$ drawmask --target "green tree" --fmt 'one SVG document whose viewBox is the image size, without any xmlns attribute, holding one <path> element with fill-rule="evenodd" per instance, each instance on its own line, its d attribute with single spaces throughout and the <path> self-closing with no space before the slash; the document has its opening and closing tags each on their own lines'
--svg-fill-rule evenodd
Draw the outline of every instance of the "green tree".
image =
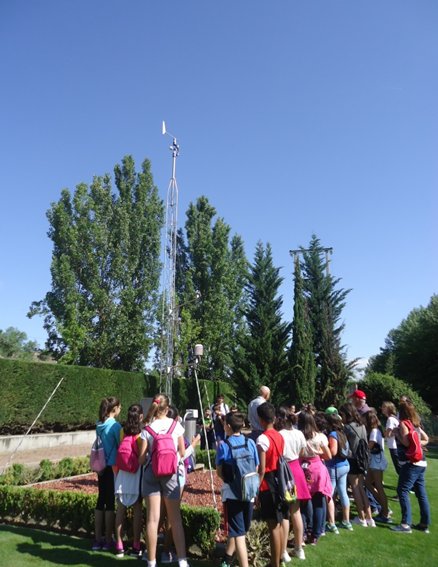
<svg viewBox="0 0 438 567">
<path fill-rule="evenodd" d="M 231 375 L 233 345 L 242 325 L 242 315 L 243 289 L 246 277 L 247 263 L 241 238 L 237 236 L 230 238 L 230 228 L 221 217 L 216 218 L 216 211 L 204 195 L 195 202 L 189 205 L 185 227 L 185 234 L 179 230 L 178 239 L 176 284 L 180 319 L 177 340 L 176 356 L 180 364 L 184 365 L 190 350 L 196 343 L 202 343 L 204 347 L 204 355 L 200 368 L 200 374 L 205 377 L 223 380 Z"/>
<path fill-rule="evenodd" d="M 0 330 L 0 357 L 32 360 L 38 348 L 37 342 L 28 340 L 26 333 L 14 327 L 9 327 L 5 330 Z"/>
<path fill-rule="evenodd" d="M 149 160 L 144 160 L 141 172 L 136 173 L 133 158 L 127 155 L 114 170 L 118 195 L 113 194 L 110 175 L 95 177 L 89 187 L 84 183 L 77 186 L 73 196 L 67 188 L 63 190 L 59 201 L 52 204 L 47 214 L 50 223 L 49 236 L 53 242 L 51 270 L 52 288 L 42 301 L 33 302 L 28 316 L 43 315 L 48 338 L 46 347 L 54 357 L 68 363 L 127 370 L 143 369 L 151 347 L 155 320 L 160 268 L 160 233 L 163 222 L 163 206 L 153 182 Z"/>
<path fill-rule="evenodd" d="M 345 300 L 350 290 L 336 289 L 341 279 L 333 278 L 328 272 L 328 266 L 323 249 L 318 238 L 314 234 L 307 250 L 303 250 L 303 263 L 302 261 L 304 295 L 306 299 L 312 329 L 313 347 L 317 371 L 316 381 L 315 400 L 319 407 L 325 407 L 332 404 L 336 404 L 344 398 L 347 385 L 355 361 L 347 364 L 343 347 L 341 343 L 341 335 L 345 325 L 341 320 L 341 315 L 345 304 Z"/>
<path fill-rule="evenodd" d="M 289 338 L 291 326 L 282 320 L 282 298 L 279 294 L 279 289 L 283 279 L 279 274 L 280 270 L 273 265 L 272 250 L 268 243 L 265 248 L 260 241 L 256 247 L 254 261 L 251 267 L 247 286 L 248 304 L 245 314 L 246 318 L 247 332 L 241 338 L 240 346 L 235 353 L 235 366 L 233 376 L 233 381 L 239 398 L 248 402 L 258 391 L 261 385 L 268 385 L 271 389 L 274 402 L 279 401 L 285 394 L 280 390 L 288 371 L 288 360 L 287 355 Z"/>
<path fill-rule="evenodd" d="M 385 341 L 385 348 L 381 349 L 381 353 L 371 359 L 367 371 L 382 372 L 390 373 L 414 387 L 436 412 L 438 408 L 438 384 L 436 378 L 438 371 L 438 295 L 433 295 L 427 307 L 414 308 L 397 328 L 390 331 Z"/>
<path fill-rule="evenodd" d="M 294 313 L 292 329 L 292 343 L 289 355 L 290 370 L 285 390 L 290 392 L 289 399 L 299 407 L 306 403 L 314 403 L 315 395 L 315 385 L 316 373 L 315 358 L 313 350 L 312 331 L 309 320 L 307 305 L 304 295 L 302 275 L 299 261 L 296 258 L 294 272 Z"/>
</svg>

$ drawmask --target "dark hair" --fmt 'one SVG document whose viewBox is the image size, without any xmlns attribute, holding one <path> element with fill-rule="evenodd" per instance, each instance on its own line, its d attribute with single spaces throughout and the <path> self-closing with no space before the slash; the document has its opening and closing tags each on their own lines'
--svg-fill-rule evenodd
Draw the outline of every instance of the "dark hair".
<svg viewBox="0 0 438 567">
<path fill-rule="evenodd" d="M 172 419 L 174 420 L 178 418 L 179 414 L 178 409 L 173 405 L 169 405 L 167 413 L 167 417 Z"/>
<path fill-rule="evenodd" d="M 421 422 L 420 418 L 416 410 L 414 405 L 410 401 L 400 402 L 399 409 L 399 417 L 400 421 L 407 420 L 411 421 L 414 427 L 419 427 Z"/>
<path fill-rule="evenodd" d="M 342 419 L 345 424 L 349 424 L 354 422 L 359 425 L 363 425 L 363 421 L 353 403 L 349 402 L 343 404 L 339 409 L 339 414 L 341 415 Z"/>
<path fill-rule="evenodd" d="M 276 412 L 275 428 L 279 431 L 283 429 L 290 430 L 296 422 L 296 417 L 287 406 L 280 406 Z"/>
<path fill-rule="evenodd" d="M 269 424 L 274 423 L 275 419 L 275 408 L 272 404 L 268 402 L 263 403 L 257 407 L 257 411 L 258 417 L 264 421 L 264 422 Z"/>
<path fill-rule="evenodd" d="M 120 405 L 120 401 L 115 397 L 111 396 L 103 399 L 100 404 L 99 411 L 99 420 L 103 423 L 109 416 L 109 415 L 113 409 Z"/>
<path fill-rule="evenodd" d="M 298 418 L 298 427 L 303 433 L 306 440 L 312 439 L 316 433 L 320 432 L 319 431 L 314 418 L 310 412 L 300 411 Z"/>
<path fill-rule="evenodd" d="M 381 424 L 376 412 L 373 410 L 367 411 L 364 417 L 366 429 L 367 429 L 367 433 L 370 434 L 371 430 L 376 428 L 382 431 L 381 428 Z"/>
<path fill-rule="evenodd" d="M 320 431 L 326 433 L 328 426 L 326 413 L 319 411 L 314 414 L 314 418 L 316 425 L 319 430 Z"/>
<path fill-rule="evenodd" d="M 326 419 L 329 432 L 336 432 L 337 436 L 338 448 L 338 455 L 346 448 L 347 444 L 347 438 L 344 432 L 343 428 L 343 424 L 341 419 L 338 415 L 334 414 L 326 415 Z"/>
<path fill-rule="evenodd" d="M 141 404 L 132 404 L 128 409 L 127 418 L 123 426 L 124 434 L 127 435 L 137 435 L 141 432 L 142 426 L 143 410 Z"/>
<path fill-rule="evenodd" d="M 237 433 L 241 431 L 244 425 L 245 421 L 244 415 L 242 413 L 238 412 L 229 412 L 225 417 L 225 421 L 230 427 L 233 432 L 233 433 Z"/>
</svg>

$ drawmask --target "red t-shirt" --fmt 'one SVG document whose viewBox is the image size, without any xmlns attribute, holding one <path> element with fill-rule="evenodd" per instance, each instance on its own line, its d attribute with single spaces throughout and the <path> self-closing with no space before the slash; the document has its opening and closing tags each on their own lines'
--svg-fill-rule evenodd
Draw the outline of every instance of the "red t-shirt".
<svg viewBox="0 0 438 567">
<path fill-rule="evenodd" d="M 277 469 L 279 457 L 283 455 L 284 447 L 284 439 L 280 433 L 274 429 L 269 429 L 264 431 L 263 435 L 265 435 L 269 440 L 269 446 L 265 454 L 266 458 L 265 469 L 265 475 L 270 472 L 274 471 Z M 264 477 L 260 487 L 260 491 L 265 491 L 269 489 L 268 483 Z"/>
</svg>

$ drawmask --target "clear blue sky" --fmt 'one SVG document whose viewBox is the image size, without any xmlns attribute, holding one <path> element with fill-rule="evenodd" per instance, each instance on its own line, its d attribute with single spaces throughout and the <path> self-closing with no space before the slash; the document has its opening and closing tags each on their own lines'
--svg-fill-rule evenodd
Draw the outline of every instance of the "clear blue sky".
<svg viewBox="0 0 438 567">
<path fill-rule="evenodd" d="M 352 288 L 344 314 L 346 328 L 344 339 L 350 357 L 367 357 L 378 352 L 386 336 L 415 307 L 426 304 L 437 290 L 438 72 L 438 3 L 434 0 L 419 1 L 319 0 L 242 0 L 231 2 L 132 0 L 43 0 L 36 2 L 13 0 L 0 3 L 0 115 L 1 195 L 0 330 L 14 325 L 43 345 L 45 338 L 41 319 L 27 320 L 26 313 L 31 301 L 41 299 L 50 288 L 51 245 L 45 213 L 62 190 L 112 170 L 124 155 L 133 154 L 138 166 L 145 157 L 151 159 L 155 181 L 164 199 L 171 172 L 169 140 L 160 135 L 163 118 L 182 146 L 176 172 L 180 194 L 180 226 L 188 203 L 204 193 L 237 234 L 242 235 L 250 259 L 258 239 L 272 244 L 276 266 L 282 266 L 285 319 L 291 319 L 293 285 L 290 249 L 307 245 L 314 232 L 325 246 L 333 247 L 332 274 L 342 278 L 341 287 Z"/>
</svg>

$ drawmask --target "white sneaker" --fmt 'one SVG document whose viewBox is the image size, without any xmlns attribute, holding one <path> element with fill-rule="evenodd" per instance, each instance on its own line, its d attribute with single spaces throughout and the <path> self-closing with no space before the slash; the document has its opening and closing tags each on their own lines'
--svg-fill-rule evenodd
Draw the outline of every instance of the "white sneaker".
<svg viewBox="0 0 438 567">
<path fill-rule="evenodd" d="M 374 520 L 375 519 L 370 519 L 366 520 L 366 522 L 367 526 L 372 528 L 376 528 L 376 524 Z"/>
<path fill-rule="evenodd" d="M 368 525 L 366 520 L 364 518 L 363 520 L 358 517 L 355 517 L 352 521 L 351 523 L 363 526 L 363 527 L 367 527 Z"/>
<path fill-rule="evenodd" d="M 305 554 L 303 549 L 301 548 L 299 549 L 294 549 L 293 552 L 293 557 L 294 557 L 300 560 L 305 560 Z"/>
<path fill-rule="evenodd" d="M 292 559 L 288 553 L 287 551 L 288 550 L 284 551 L 281 557 L 281 559 L 283 562 L 288 563 L 292 561 Z"/>
</svg>

